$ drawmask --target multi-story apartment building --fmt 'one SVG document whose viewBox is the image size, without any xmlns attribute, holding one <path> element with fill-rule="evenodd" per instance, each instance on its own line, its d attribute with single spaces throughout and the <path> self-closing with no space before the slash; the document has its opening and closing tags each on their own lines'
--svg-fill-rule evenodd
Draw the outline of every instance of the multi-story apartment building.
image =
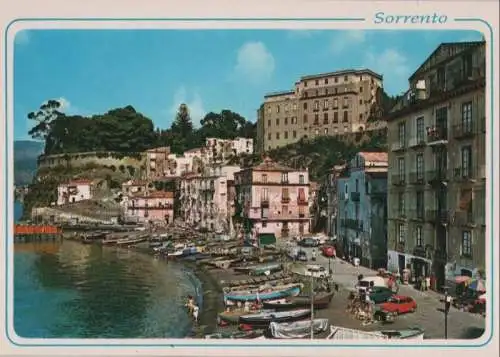
<svg viewBox="0 0 500 357">
<path fill-rule="evenodd" d="M 343 177 L 337 181 L 338 185 L 337 190 L 339 196 L 338 203 L 337 225 L 342 244 L 343 251 L 346 255 L 359 258 L 362 265 L 374 269 L 385 268 L 387 260 L 387 185 L 388 155 L 384 152 L 359 152 L 348 164 L 348 169 Z"/>
<path fill-rule="evenodd" d="M 224 232 L 229 230 L 230 210 L 231 206 L 228 201 L 229 194 L 228 187 L 234 179 L 234 173 L 241 169 L 237 166 L 218 166 L 213 165 L 205 167 L 203 173 L 188 173 L 182 176 L 180 182 L 180 192 L 181 214 L 185 222 L 194 227 L 219 232 Z"/>
<path fill-rule="evenodd" d="M 436 277 L 436 288 L 440 288 L 455 275 L 473 275 L 483 272 L 485 264 L 485 47 L 484 42 L 442 43 L 426 60 L 409 79 L 410 89 L 388 118 L 389 163 L 389 188 L 388 267 L 392 270 L 410 269 L 414 277 L 431 274 Z"/>
<path fill-rule="evenodd" d="M 241 171 L 235 174 L 235 184 L 237 196 L 237 205 L 236 214 L 243 222 L 243 226 L 252 229 L 255 234 L 272 233 L 278 238 L 290 237 L 309 233 L 309 175 L 308 170 L 295 170 L 281 165 L 266 157 L 261 164 Z"/>
<path fill-rule="evenodd" d="M 152 180 L 162 178 L 171 175 L 172 170 L 175 170 L 175 161 L 172 161 L 170 157 L 170 147 L 158 147 L 146 151 L 145 160 L 146 158 L 145 169 L 145 177 Z"/>
<path fill-rule="evenodd" d="M 325 187 L 327 203 L 326 214 L 327 219 L 326 222 L 326 234 L 331 237 L 336 238 L 338 235 L 337 219 L 338 209 L 338 200 L 339 196 L 337 190 L 338 186 L 337 179 L 342 176 L 342 175 L 346 169 L 346 164 L 342 165 L 335 165 L 330 171 L 327 175 L 325 182 Z"/>
<path fill-rule="evenodd" d="M 230 157 L 242 154 L 253 154 L 253 139 L 247 138 L 238 137 L 233 140 L 229 139 L 207 138 L 205 146 L 207 150 L 206 151 L 209 162 L 222 162 L 230 158 Z"/>
<path fill-rule="evenodd" d="M 257 137 L 257 148 L 260 153 L 296 142 L 303 138 L 311 138 L 322 135 L 336 135 L 360 131 L 365 129 L 373 105 L 379 101 L 379 90 L 382 86 L 382 76 L 368 69 L 361 70 L 347 70 L 301 77 L 295 84 L 295 90 L 268 94 L 264 98 L 264 102 L 258 110 Z"/>
</svg>

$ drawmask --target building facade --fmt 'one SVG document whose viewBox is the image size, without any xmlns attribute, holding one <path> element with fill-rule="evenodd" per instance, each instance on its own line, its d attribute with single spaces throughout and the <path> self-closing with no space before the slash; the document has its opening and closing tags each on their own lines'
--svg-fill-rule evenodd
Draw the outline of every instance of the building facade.
<svg viewBox="0 0 500 357">
<path fill-rule="evenodd" d="M 229 139 L 209 138 L 206 139 L 207 159 L 208 157 L 209 162 L 223 162 L 231 157 L 236 156 L 242 154 L 253 154 L 253 139 L 247 138 L 238 137 L 233 140 Z"/>
<path fill-rule="evenodd" d="M 234 178 L 234 174 L 241 169 L 237 166 L 228 166 L 212 165 L 205 168 L 203 173 L 189 173 L 182 176 L 180 182 L 180 192 L 181 214 L 185 222 L 191 226 L 197 228 L 215 232 L 227 232 L 230 228 L 230 214 L 231 204 L 229 203 L 230 189 Z"/>
<path fill-rule="evenodd" d="M 58 184 L 57 195 L 57 205 L 61 205 L 78 202 L 91 199 L 94 194 L 94 185 L 92 180 L 80 179 L 82 180 L 74 180 L 64 183 Z"/>
<path fill-rule="evenodd" d="M 360 152 L 350 161 L 345 176 L 337 180 L 339 196 L 338 200 L 339 204 L 337 218 L 337 225 L 343 252 L 348 256 L 360 258 L 361 265 L 374 269 L 386 268 L 387 258 L 387 185 L 388 155 L 384 152 Z"/>
<path fill-rule="evenodd" d="M 340 187 L 337 181 L 339 177 L 341 177 L 346 169 L 346 165 L 335 165 L 330 171 L 327 175 L 325 181 L 325 189 L 327 202 L 326 213 L 326 233 L 329 237 L 336 238 L 338 237 L 337 217 L 339 205 L 339 198 L 338 187 Z"/>
<path fill-rule="evenodd" d="M 163 223 L 168 225 L 174 221 L 174 193 L 167 191 L 153 191 L 151 192 L 137 191 L 125 197 L 122 203 L 124 210 L 124 217 L 126 221 L 132 221 L 144 223 L 147 222 Z"/>
<path fill-rule="evenodd" d="M 253 234 L 272 233 L 278 238 L 284 238 L 308 234 L 310 221 L 309 214 L 309 174 L 307 170 L 296 170 L 279 165 L 266 157 L 262 163 L 254 167 L 245 169 L 235 174 L 235 184 L 237 199 L 236 218 L 242 222 L 247 231 L 253 230 Z"/>
<path fill-rule="evenodd" d="M 469 275 L 484 274 L 485 258 L 485 140 L 485 42 L 464 42 L 441 44 L 409 79 L 410 89 L 388 118 L 389 152 L 389 190 L 388 265 L 391 270 L 410 269 L 413 276 L 434 275 L 438 289 L 457 275 Z"/>
<path fill-rule="evenodd" d="M 260 107 L 257 113 L 257 152 L 263 152 L 297 142 L 303 138 L 312 138 L 323 135 L 337 135 L 365 130 L 367 126 L 367 122 L 374 105 L 380 101 L 379 94 L 382 87 L 382 76 L 367 69 L 362 70 L 349 70 L 305 76 L 295 83 L 295 90 L 268 94 L 264 98 L 264 102 Z"/>
</svg>

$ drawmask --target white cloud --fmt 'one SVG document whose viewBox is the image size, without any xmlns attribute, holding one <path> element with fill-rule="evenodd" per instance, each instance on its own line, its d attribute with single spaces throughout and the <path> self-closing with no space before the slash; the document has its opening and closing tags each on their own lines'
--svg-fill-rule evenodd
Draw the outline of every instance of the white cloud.
<svg viewBox="0 0 500 357">
<path fill-rule="evenodd" d="M 173 120 L 177 112 L 180 105 L 185 104 L 188 106 L 190 115 L 193 123 L 196 126 L 199 122 L 205 115 L 207 113 L 203 105 L 202 99 L 198 92 L 196 91 L 189 93 L 184 86 L 180 86 L 176 91 L 173 98 L 172 104 L 168 112 L 169 119 Z"/>
<path fill-rule="evenodd" d="M 275 60 L 273 56 L 262 42 L 247 42 L 239 48 L 237 55 L 237 61 L 234 69 L 234 73 L 239 79 L 243 79 L 252 84 L 260 84 L 266 82 L 272 77 L 275 67 Z"/>
<path fill-rule="evenodd" d="M 401 81 L 405 82 L 411 73 L 410 74 L 411 68 L 407 57 L 397 50 L 393 48 L 388 48 L 379 53 L 371 51 L 367 52 L 363 67 L 368 68 L 384 76 L 384 86 L 389 93 L 394 94 L 400 94 L 394 92 L 402 89 L 400 88 Z"/>
<path fill-rule="evenodd" d="M 21 30 L 15 34 L 14 43 L 17 45 L 25 45 L 29 43 L 30 41 L 30 31 L 28 30 Z"/>
<path fill-rule="evenodd" d="M 352 46 L 357 46 L 365 42 L 367 37 L 365 31 L 361 30 L 349 30 L 345 31 L 341 31 L 335 34 L 331 41 L 331 48 L 334 54 L 339 54 L 348 49 Z"/>
<path fill-rule="evenodd" d="M 292 39 L 305 39 L 310 38 L 321 33 L 323 31 L 319 30 L 318 30 L 298 29 L 288 30 L 288 37 Z"/>
</svg>

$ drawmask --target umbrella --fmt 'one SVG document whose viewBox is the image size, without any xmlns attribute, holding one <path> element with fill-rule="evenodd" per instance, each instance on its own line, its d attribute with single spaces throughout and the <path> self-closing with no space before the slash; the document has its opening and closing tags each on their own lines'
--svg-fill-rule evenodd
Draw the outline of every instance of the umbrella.
<svg viewBox="0 0 500 357">
<path fill-rule="evenodd" d="M 468 287 L 469 288 L 476 291 L 482 292 L 486 291 L 484 281 L 480 279 L 475 279 L 477 280 L 472 280 Z"/>
</svg>

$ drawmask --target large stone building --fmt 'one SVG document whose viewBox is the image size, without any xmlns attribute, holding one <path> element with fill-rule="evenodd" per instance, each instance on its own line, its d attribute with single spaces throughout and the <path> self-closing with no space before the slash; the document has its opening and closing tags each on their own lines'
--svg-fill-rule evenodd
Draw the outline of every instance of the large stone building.
<svg viewBox="0 0 500 357">
<path fill-rule="evenodd" d="M 409 79 L 409 90 L 403 99 L 388 117 L 389 167 L 389 188 L 388 267 L 392 270 L 410 269 L 415 277 L 430 274 L 435 274 L 437 289 L 457 275 L 475 275 L 482 272 L 485 266 L 485 96 L 485 42 L 442 43 L 425 61 Z"/>
<path fill-rule="evenodd" d="M 365 130 L 369 116 L 374 104 L 379 101 L 379 94 L 382 87 L 382 76 L 367 69 L 361 70 L 347 70 L 301 77 L 296 83 L 294 90 L 267 94 L 257 113 L 257 152 L 263 152 L 296 142 L 303 138 L 311 138 L 322 135 L 337 135 Z"/>
<path fill-rule="evenodd" d="M 254 167 L 245 169 L 235 174 L 235 185 L 237 197 L 237 205 L 236 214 L 239 220 L 243 220 L 243 226 L 250 230 L 256 235 L 264 233 L 272 233 L 278 238 L 283 238 L 303 235 L 309 233 L 309 174 L 307 170 L 295 170 L 281 165 L 266 157 L 262 163 Z"/>
<path fill-rule="evenodd" d="M 338 235 L 338 243 L 342 248 L 343 253 L 347 256 L 359 258 L 362 265 L 373 269 L 386 268 L 387 258 L 387 186 L 388 156 L 386 152 L 360 152 L 350 161 L 343 177 L 337 181 L 338 205 L 337 219 Z"/>
</svg>

